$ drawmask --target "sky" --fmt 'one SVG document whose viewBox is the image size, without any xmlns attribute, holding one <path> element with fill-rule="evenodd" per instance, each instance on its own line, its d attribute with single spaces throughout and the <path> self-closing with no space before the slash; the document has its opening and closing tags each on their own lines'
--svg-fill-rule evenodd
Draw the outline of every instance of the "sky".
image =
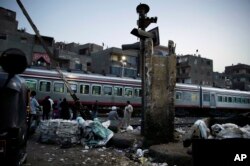
<svg viewBox="0 0 250 166">
<path fill-rule="evenodd" d="M 173 40 L 176 44 L 176 55 L 196 54 L 196 49 L 201 56 L 213 60 L 213 71 L 223 72 L 226 66 L 241 63 L 250 65 L 250 0 L 140 0 L 93 0 L 89 1 L 79 0 L 21 0 L 41 35 L 53 37 L 56 42 L 62 41 L 69 43 L 73 42 L 82 44 L 93 43 L 101 45 L 104 43 L 104 47 L 116 47 L 121 48 L 121 44 L 131 44 L 138 41 L 138 38 L 129 33 L 133 28 L 137 28 L 138 15 L 135 8 L 141 3 L 149 5 L 150 9 L 146 16 L 150 17 L 158 17 L 157 23 L 151 23 L 146 30 L 149 30 L 159 26 L 160 41 L 160 45 L 167 46 L 169 40 Z M 15 0 L 0 0 L 0 6 L 15 11 L 17 14 L 18 28 L 25 28 L 28 33 L 35 34 Z"/>
</svg>

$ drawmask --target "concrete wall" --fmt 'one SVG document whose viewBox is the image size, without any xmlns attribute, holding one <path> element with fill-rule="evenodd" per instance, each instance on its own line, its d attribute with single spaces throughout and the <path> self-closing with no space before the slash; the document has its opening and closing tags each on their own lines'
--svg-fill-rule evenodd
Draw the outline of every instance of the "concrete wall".
<svg viewBox="0 0 250 166">
<path fill-rule="evenodd" d="M 174 92 L 176 76 L 176 55 L 171 55 L 166 57 L 158 56 L 146 56 L 146 89 L 146 109 L 144 114 L 145 118 L 145 128 L 144 132 L 145 138 L 154 144 L 161 143 L 166 143 L 173 140 L 174 124 Z"/>
</svg>

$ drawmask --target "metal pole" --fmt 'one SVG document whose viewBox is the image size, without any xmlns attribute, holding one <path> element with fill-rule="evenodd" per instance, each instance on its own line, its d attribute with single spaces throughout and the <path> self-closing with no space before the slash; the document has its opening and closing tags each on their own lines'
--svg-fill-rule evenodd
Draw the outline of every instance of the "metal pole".
<svg viewBox="0 0 250 166">
<path fill-rule="evenodd" d="M 145 53 L 144 55 L 145 49 L 145 38 L 140 38 L 141 50 L 140 48 L 141 64 L 141 74 L 142 80 L 141 84 L 142 90 L 142 98 L 141 102 L 142 104 L 141 121 L 141 135 L 144 135 L 145 118 L 146 104 L 146 96 L 145 91 L 146 93 L 145 87 L 146 89 L 145 82 Z M 143 13 L 140 13 L 139 17 L 141 18 L 138 19 L 144 20 L 146 16 L 145 17 L 145 13 L 141 12 Z M 141 30 L 145 31 L 145 27 L 143 26 L 142 25 Z"/>
<path fill-rule="evenodd" d="M 56 61 L 56 58 L 53 56 L 52 52 L 51 52 L 42 38 L 39 32 L 39 31 L 33 22 L 28 13 L 24 7 L 20 0 L 16 0 L 23 13 L 27 19 L 35 33 L 42 45 L 45 50 L 50 58 Z M 75 102 L 79 100 L 78 99 L 76 95 L 72 90 L 68 82 L 61 71 L 59 67 L 57 67 L 56 70 L 60 75 L 60 76 L 64 82 L 66 86 L 69 91 L 71 96 Z"/>
<path fill-rule="evenodd" d="M 125 66 L 124 62 L 122 62 L 122 77 L 124 77 L 124 66 Z"/>
<path fill-rule="evenodd" d="M 144 135 L 145 118 L 144 115 L 145 117 L 146 105 L 146 100 L 145 102 L 146 96 L 145 91 L 146 93 L 145 86 L 146 88 L 145 83 L 145 54 L 144 56 L 145 48 L 145 39 L 140 39 L 141 45 L 140 53 L 141 57 L 141 70 L 142 80 L 141 84 L 142 88 L 142 98 L 141 103 L 142 103 L 141 122 L 141 135 Z M 144 29 L 145 31 L 145 28 Z"/>
</svg>

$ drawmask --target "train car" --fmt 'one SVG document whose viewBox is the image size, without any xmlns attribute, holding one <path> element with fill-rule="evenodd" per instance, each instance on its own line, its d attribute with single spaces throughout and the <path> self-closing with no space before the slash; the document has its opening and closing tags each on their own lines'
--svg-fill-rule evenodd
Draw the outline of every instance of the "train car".
<svg viewBox="0 0 250 166">
<path fill-rule="evenodd" d="M 244 110 L 249 111 L 250 111 L 250 92 L 235 90 L 224 89 L 208 87 L 202 87 L 203 101 L 203 108 L 213 109 L 220 110 L 228 111 L 228 112 L 232 111 L 236 110 L 234 111 L 244 112 Z"/>
<path fill-rule="evenodd" d="M 130 101 L 135 108 L 140 107 L 141 99 L 141 81 L 137 79 L 123 78 L 113 77 L 94 74 L 88 74 L 67 72 L 63 72 L 63 74 L 67 81 L 68 81 L 71 88 L 79 99 L 82 104 L 90 107 L 98 100 L 99 107 L 103 110 L 108 109 L 112 106 L 116 106 L 122 109 L 126 105 L 126 101 Z M 46 96 L 50 96 L 54 101 L 59 101 L 59 99 L 66 98 L 69 103 L 73 102 L 72 98 L 64 83 L 57 72 L 58 71 L 54 71 L 39 69 L 32 69 L 30 68 L 25 70 L 25 72 L 19 75 L 25 78 L 28 88 L 37 92 L 37 96 L 36 96 L 39 101 L 43 100 Z"/>
<path fill-rule="evenodd" d="M 235 90 L 224 89 L 218 88 L 186 84 L 176 84 L 175 94 L 176 98 L 175 102 L 176 112 L 177 115 L 214 115 L 221 116 L 228 115 L 234 113 L 242 113 L 250 111 L 250 92 Z"/>
</svg>

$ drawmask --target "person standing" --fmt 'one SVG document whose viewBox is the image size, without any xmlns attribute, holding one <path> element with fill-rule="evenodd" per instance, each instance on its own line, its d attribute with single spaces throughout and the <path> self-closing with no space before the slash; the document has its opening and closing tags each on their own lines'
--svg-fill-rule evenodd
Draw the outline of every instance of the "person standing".
<svg viewBox="0 0 250 166">
<path fill-rule="evenodd" d="M 36 96 L 36 92 L 34 91 L 32 91 L 30 95 L 30 118 L 29 116 L 30 122 L 30 127 L 31 133 L 34 133 L 36 128 L 38 124 L 38 112 L 37 112 L 40 107 L 39 103 L 38 102 L 35 97 Z"/>
<path fill-rule="evenodd" d="M 130 121 L 133 110 L 133 107 L 130 103 L 130 101 L 127 101 L 127 104 L 124 110 L 124 124 L 123 128 L 125 129 L 130 125 Z"/>
<path fill-rule="evenodd" d="M 95 103 L 92 108 L 92 119 L 97 118 L 98 110 L 99 109 L 98 105 L 98 101 L 96 99 Z"/>
<path fill-rule="evenodd" d="M 51 110 L 51 102 L 49 100 L 49 96 L 47 96 L 47 98 L 46 96 L 42 102 L 43 110 L 43 117 L 42 115 L 43 120 L 46 119 L 48 120 L 49 119 L 49 115 Z"/>
<path fill-rule="evenodd" d="M 53 108 L 54 104 L 54 101 L 50 98 L 52 97 L 48 96 L 48 99 L 50 102 L 51 107 L 49 116 L 51 119 L 53 112 L 54 108 L 53 110 L 54 106 Z"/>
<path fill-rule="evenodd" d="M 66 120 L 70 119 L 70 116 L 69 105 L 66 99 L 67 98 L 64 98 L 60 105 L 61 109 L 60 115 L 62 119 L 66 119 Z"/>
</svg>

